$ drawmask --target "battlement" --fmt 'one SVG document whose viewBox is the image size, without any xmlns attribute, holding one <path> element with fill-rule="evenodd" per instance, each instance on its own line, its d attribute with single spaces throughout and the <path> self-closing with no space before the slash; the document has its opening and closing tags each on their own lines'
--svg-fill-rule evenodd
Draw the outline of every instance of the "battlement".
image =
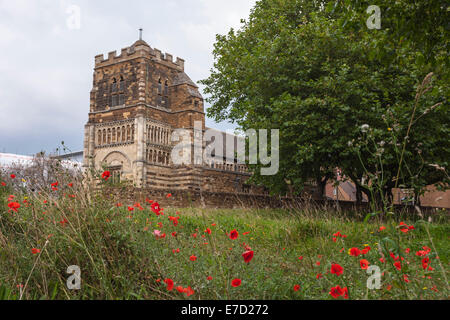
<svg viewBox="0 0 450 320">
<path fill-rule="evenodd" d="M 100 67 L 116 63 L 123 61 L 127 59 L 131 59 L 141 57 L 146 57 L 151 58 L 156 61 L 166 64 L 181 71 L 184 71 L 184 64 L 185 60 L 178 57 L 173 62 L 173 55 L 169 53 L 162 53 L 160 49 L 155 48 L 153 49 L 148 45 L 137 42 L 135 45 L 121 49 L 120 55 L 117 55 L 117 51 L 112 51 L 108 53 L 107 58 L 105 58 L 104 54 L 100 54 L 95 56 L 95 68 Z"/>
</svg>

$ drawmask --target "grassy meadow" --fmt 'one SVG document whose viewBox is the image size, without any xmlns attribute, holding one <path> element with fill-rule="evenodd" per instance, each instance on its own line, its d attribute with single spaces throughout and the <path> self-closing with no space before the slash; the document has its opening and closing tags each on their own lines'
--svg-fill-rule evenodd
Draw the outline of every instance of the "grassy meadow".
<svg viewBox="0 0 450 320">
<path fill-rule="evenodd" d="M 158 208 L 157 202 L 170 204 L 170 195 L 165 199 L 148 199 L 143 203 L 126 203 L 93 193 L 77 183 L 61 182 L 48 187 L 48 191 L 32 192 L 18 187 L 14 179 L 6 177 L 0 187 L 0 299 L 292 299 L 447 299 L 449 295 L 448 275 L 450 226 L 447 212 L 437 212 L 431 220 L 385 219 L 373 218 L 363 221 L 367 213 L 331 213 L 323 210 L 229 209 L 174 208 Z M 81 273 L 81 289 L 69 290 L 66 283 L 70 275 L 66 271 L 70 265 L 79 266 Z M 367 266 L 379 265 L 381 274 L 380 289 L 368 289 Z"/>
</svg>

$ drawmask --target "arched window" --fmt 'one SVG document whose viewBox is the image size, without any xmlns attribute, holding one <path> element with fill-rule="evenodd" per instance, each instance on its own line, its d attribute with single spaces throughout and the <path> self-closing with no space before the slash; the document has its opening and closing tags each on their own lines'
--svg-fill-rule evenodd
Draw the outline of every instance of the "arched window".
<svg viewBox="0 0 450 320">
<path fill-rule="evenodd" d="M 102 144 L 102 131 L 100 130 L 98 130 L 97 135 L 98 135 L 97 140 L 97 144 L 100 145 Z"/>
<path fill-rule="evenodd" d="M 123 76 L 120 76 L 119 90 L 122 91 L 126 90 L 125 89 L 125 82 Z"/>
<path fill-rule="evenodd" d="M 130 141 L 131 139 L 131 134 L 130 127 L 128 124 L 126 128 L 127 130 L 127 134 L 126 132 L 127 136 L 126 141 Z"/>
<path fill-rule="evenodd" d="M 122 126 L 122 142 L 123 142 L 127 141 L 125 140 L 126 138 L 126 133 L 125 126 Z"/>
<path fill-rule="evenodd" d="M 166 80 L 164 84 L 164 95 L 167 96 L 168 96 L 168 80 Z"/>
<path fill-rule="evenodd" d="M 160 94 L 162 94 L 162 82 L 160 77 L 158 80 L 158 82 L 157 93 Z"/>
<path fill-rule="evenodd" d="M 112 92 L 116 92 L 117 90 L 117 82 L 116 78 L 113 78 L 113 81 L 111 85 L 111 90 Z"/>
<path fill-rule="evenodd" d="M 120 142 L 121 140 L 121 129 L 119 126 L 117 129 L 117 142 Z"/>
<path fill-rule="evenodd" d="M 111 142 L 111 129 L 107 129 L 107 143 L 110 144 Z"/>
<path fill-rule="evenodd" d="M 106 131 L 107 130 L 103 129 L 102 137 L 103 143 L 104 144 L 106 144 Z"/>
<path fill-rule="evenodd" d="M 134 141 L 135 132 L 135 128 L 134 124 L 132 124 L 131 129 L 131 141 Z"/>
</svg>

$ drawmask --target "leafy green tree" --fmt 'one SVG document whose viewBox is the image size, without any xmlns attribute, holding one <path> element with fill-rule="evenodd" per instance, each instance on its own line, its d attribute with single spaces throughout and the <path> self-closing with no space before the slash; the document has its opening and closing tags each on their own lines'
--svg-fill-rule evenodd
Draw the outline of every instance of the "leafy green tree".
<svg viewBox="0 0 450 320">
<path fill-rule="evenodd" d="M 436 64 L 445 60 L 442 55 L 435 55 L 433 61 L 427 60 L 429 48 L 444 48 L 442 35 L 433 38 L 429 45 L 415 45 L 425 37 L 411 35 L 398 38 L 404 24 L 393 33 L 390 29 L 370 30 L 366 25 L 367 16 L 365 2 L 358 2 L 352 7 L 349 1 L 340 1 L 264 0 L 258 2 L 239 30 L 231 30 L 226 36 L 217 35 L 214 51 L 215 63 L 210 76 L 203 81 L 212 107 L 208 109 L 208 115 L 219 121 L 228 118 L 244 130 L 251 128 L 280 128 L 280 170 L 276 176 L 260 176 L 257 165 L 250 166 L 254 171 L 254 180 L 267 186 L 274 192 L 285 192 L 290 188 L 299 193 L 310 180 L 316 181 L 322 191 L 328 179 L 334 178 L 337 167 L 357 185 L 359 200 L 362 191 L 372 198 L 380 198 L 389 193 L 396 184 L 414 188 L 446 180 L 446 173 L 428 165 L 433 163 L 445 168 L 450 155 L 449 138 L 449 116 L 446 104 L 435 104 L 448 101 L 448 92 L 444 86 L 447 75 Z M 417 86 L 432 69 L 436 73 L 429 91 L 415 103 Z M 366 182 L 378 176 L 381 187 L 374 192 Z M 414 108 L 415 119 L 403 151 L 403 143 Z M 409 8 L 406 1 L 397 1 L 395 11 L 398 17 L 402 7 Z M 395 16 L 386 17 L 382 16 L 382 25 L 394 24 Z M 401 151 L 404 164 L 399 175 L 398 170 Z M 367 125 L 371 132 L 361 132 Z"/>
</svg>

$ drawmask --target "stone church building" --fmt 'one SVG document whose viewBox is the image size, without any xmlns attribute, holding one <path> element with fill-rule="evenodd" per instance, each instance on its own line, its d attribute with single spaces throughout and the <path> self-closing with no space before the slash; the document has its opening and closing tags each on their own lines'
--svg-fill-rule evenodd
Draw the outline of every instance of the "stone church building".
<svg viewBox="0 0 450 320">
<path fill-rule="evenodd" d="M 220 192 L 247 192 L 251 186 L 244 184 L 250 175 L 243 164 L 238 164 L 235 158 L 224 158 L 220 161 L 191 165 L 173 165 L 171 158 L 171 151 L 176 142 L 171 142 L 172 130 L 180 128 L 187 129 L 194 133 L 194 121 L 199 121 L 205 131 L 205 121 L 204 102 L 197 86 L 184 71 L 184 60 L 180 58 L 173 59 L 172 55 L 150 47 L 144 40 L 138 40 L 132 46 L 122 49 L 119 55 L 114 51 L 109 53 L 107 59 L 102 55 L 96 55 L 93 79 L 93 86 L 90 96 L 89 120 L 85 126 L 84 143 L 84 167 L 94 167 L 99 170 L 104 166 L 110 170 L 114 180 L 128 180 L 133 182 L 136 187 L 175 190 L 190 190 Z"/>
</svg>

